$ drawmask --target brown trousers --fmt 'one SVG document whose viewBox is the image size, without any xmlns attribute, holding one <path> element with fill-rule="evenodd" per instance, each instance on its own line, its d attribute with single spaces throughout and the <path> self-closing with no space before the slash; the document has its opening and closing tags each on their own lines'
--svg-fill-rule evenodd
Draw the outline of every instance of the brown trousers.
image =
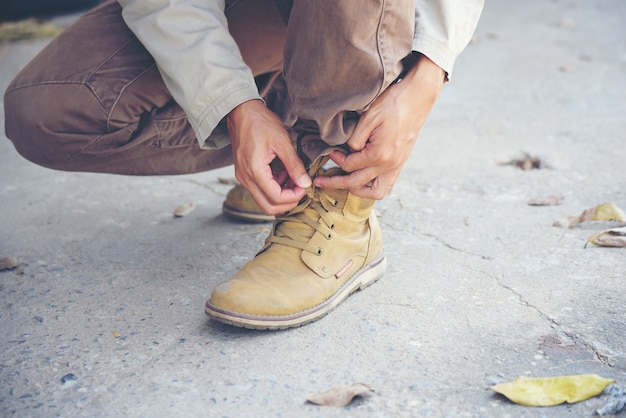
<svg viewBox="0 0 626 418">
<path fill-rule="evenodd" d="M 61 170 L 97 172 L 137 175 L 180 174 L 200 172 L 232 164 L 231 146 L 215 150 L 201 149 L 184 112 L 173 99 L 163 82 L 153 59 L 124 23 L 118 2 L 110 1 L 87 13 L 55 39 L 20 72 L 4 93 L 6 133 L 22 156 L 42 166 Z M 387 8 L 385 0 L 323 0 L 295 0 L 287 23 L 272 0 L 241 0 L 225 11 L 230 31 L 255 77 L 260 91 L 272 109 L 271 83 L 277 74 L 284 77 L 291 102 L 289 112 L 307 123 L 300 123 L 313 133 L 312 142 L 334 145 L 345 143 L 358 120 L 358 116 L 403 71 L 402 60 L 410 53 L 413 30 L 413 0 L 402 0 L 403 6 Z M 319 144 L 308 148 L 319 153 Z"/>
</svg>

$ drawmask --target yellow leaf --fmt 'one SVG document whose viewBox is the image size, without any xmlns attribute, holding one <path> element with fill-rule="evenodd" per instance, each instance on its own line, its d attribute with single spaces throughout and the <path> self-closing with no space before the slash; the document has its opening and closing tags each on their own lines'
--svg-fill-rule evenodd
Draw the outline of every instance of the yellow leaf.
<svg viewBox="0 0 626 418">
<path fill-rule="evenodd" d="M 614 228 L 593 234 L 592 236 L 588 238 L 588 242 L 599 246 L 612 247 L 626 247 L 626 227 L 619 228 Z"/>
<path fill-rule="evenodd" d="M 590 220 L 593 221 L 607 221 L 626 222 L 626 214 L 618 207 L 614 203 L 610 202 L 607 202 L 602 204 L 595 207 L 594 212 Z"/>
<path fill-rule="evenodd" d="M 595 374 L 588 374 L 586 375 L 577 375 L 542 378 L 519 377 L 514 381 L 495 385 L 491 389 L 505 396 L 513 402 L 527 406 L 551 406 L 560 404 L 564 402 L 573 403 L 583 401 L 599 394 L 611 383 L 616 380 L 603 378 Z"/>
<path fill-rule="evenodd" d="M 120 338 L 121 336 L 121 334 L 119 332 L 115 331 L 113 333 L 114 338 Z"/>
<path fill-rule="evenodd" d="M 553 226 L 562 227 L 566 228 L 575 226 L 586 221 L 605 221 L 626 222 L 626 214 L 612 202 L 607 202 L 585 210 L 580 215 L 574 216 L 569 216 L 563 219 L 558 219 L 554 221 Z"/>
</svg>

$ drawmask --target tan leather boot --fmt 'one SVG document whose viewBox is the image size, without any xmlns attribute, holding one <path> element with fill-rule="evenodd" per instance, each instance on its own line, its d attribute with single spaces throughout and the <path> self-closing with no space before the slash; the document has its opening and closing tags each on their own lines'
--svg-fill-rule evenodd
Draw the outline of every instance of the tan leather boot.
<svg viewBox="0 0 626 418">
<path fill-rule="evenodd" d="M 259 329 L 279 329 L 300 326 L 320 318 L 332 310 L 353 292 L 362 289 L 382 276 L 386 267 L 386 260 L 383 252 L 381 231 L 373 210 L 374 200 L 357 197 L 345 190 L 323 191 L 312 186 L 307 195 L 293 211 L 278 216 L 262 250 L 232 278 L 216 287 L 204 310 L 211 318 L 236 326 Z M 310 173 L 313 177 L 319 172 L 315 166 Z"/>
<path fill-rule="evenodd" d="M 241 185 L 239 184 L 235 186 L 228 192 L 222 208 L 223 213 L 228 216 L 235 219 L 250 222 L 271 222 L 275 220 L 274 216 L 265 214 L 256 204 L 249 192 Z"/>
</svg>

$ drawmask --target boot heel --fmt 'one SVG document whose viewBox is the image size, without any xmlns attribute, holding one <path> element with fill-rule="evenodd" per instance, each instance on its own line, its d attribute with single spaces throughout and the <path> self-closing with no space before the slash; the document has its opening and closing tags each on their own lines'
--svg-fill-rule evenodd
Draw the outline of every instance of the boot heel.
<svg viewBox="0 0 626 418">
<path fill-rule="evenodd" d="M 385 272 L 387 267 L 387 263 L 386 256 L 382 252 L 380 257 L 375 260 L 367 266 L 368 270 L 364 272 L 360 280 L 360 284 L 357 290 L 362 290 L 369 286 L 383 276 Z"/>
</svg>

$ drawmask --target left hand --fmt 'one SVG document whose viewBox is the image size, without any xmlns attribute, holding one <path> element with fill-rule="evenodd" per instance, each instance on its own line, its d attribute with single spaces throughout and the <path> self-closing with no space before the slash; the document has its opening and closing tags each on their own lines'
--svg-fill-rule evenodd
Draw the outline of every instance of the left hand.
<svg viewBox="0 0 626 418">
<path fill-rule="evenodd" d="M 444 80 L 444 71 L 429 59 L 423 55 L 413 66 L 401 81 L 388 87 L 371 105 L 369 109 L 362 114 L 347 144 L 353 152 L 346 154 L 336 151 L 330 154 L 330 158 L 348 175 L 327 177 L 321 176 L 314 179 L 314 184 L 319 187 L 330 189 L 346 189 L 357 196 L 375 199 L 382 199 L 387 195 L 396 181 L 410 154 L 412 148 L 425 121 L 440 93 Z"/>
</svg>

